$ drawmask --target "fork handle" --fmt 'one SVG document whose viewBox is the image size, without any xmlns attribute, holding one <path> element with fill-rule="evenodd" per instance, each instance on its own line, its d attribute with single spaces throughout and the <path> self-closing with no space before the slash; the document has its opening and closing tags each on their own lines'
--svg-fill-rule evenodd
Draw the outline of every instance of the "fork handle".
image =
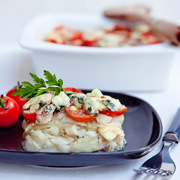
<svg viewBox="0 0 180 180">
<path fill-rule="evenodd" d="M 164 135 L 163 140 L 164 141 L 169 142 L 173 142 L 178 143 L 179 142 L 179 138 L 177 133 L 173 132 L 168 132 Z"/>
<path fill-rule="evenodd" d="M 175 116 L 173 121 L 172 122 L 172 123 L 169 128 L 165 135 L 164 134 L 163 140 L 170 141 L 178 143 L 180 140 L 180 108 L 179 108 Z"/>
</svg>

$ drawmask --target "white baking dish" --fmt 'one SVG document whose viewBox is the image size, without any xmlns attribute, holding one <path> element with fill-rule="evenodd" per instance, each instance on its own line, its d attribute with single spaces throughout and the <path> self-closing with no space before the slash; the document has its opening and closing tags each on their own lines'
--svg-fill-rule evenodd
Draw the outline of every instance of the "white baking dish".
<svg viewBox="0 0 180 180">
<path fill-rule="evenodd" d="M 20 41 L 21 46 L 27 49 L 31 50 L 32 54 L 35 71 L 38 75 L 42 76 L 44 69 L 51 71 L 52 73 L 56 73 L 58 77 L 64 79 L 64 86 L 73 86 L 79 88 L 84 88 L 88 89 L 98 88 L 102 90 L 121 91 L 148 91 L 163 90 L 167 84 L 173 58 L 176 51 L 176 48 L 170 45 L 164 43 L 155 45 L 148 45 L 139 47 L 117 48 L 81 47 L 56 44 L 43 41 L 44 36 L 55 27 L 62 24 L 70 27 L 82 29 L 91 29 L 106 25 L 112 22 L 112 21 L 105 18 L 100 15 L 94 15 L 65 13 L 61 14 L 51 14 L 39 16 L 28 23 L 24 29 Z"/>
</svg>

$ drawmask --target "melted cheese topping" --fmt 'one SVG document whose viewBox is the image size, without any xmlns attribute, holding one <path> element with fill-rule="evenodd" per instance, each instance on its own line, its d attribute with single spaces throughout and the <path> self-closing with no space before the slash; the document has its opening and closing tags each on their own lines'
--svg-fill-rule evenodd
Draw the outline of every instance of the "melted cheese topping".
<svg viewBox="0 0 180 180">
<path fill-rule="evenodd" d="M 100 112 L 104 110 L 107 110 L 116 111 L 120 110 L 123 106 L 118 99 L 115 99 L 109 96 L 104 96 L 100 90 L 96 89 L 95 89 L 90 93 L 85 94 L 81 93 L 75 93 L 69 96 L 63 92 L 61 92 L 57 95 L 55 96 L 54 94 L 50 93 L 46 93 L 36 97 L 32 98 L 25 104 L 23 108 L 25 112 L 30 113 L 34 113 L 34 111 L 37 115 L 37 122 L 35 123 L 42 124 L 49 122 L 52 119 L 54 111 L 64 111 L 64 107 L 68 107 L 72 104 L 74 105 L 70 107 L 70 110 L 74 112 L 78 110 L 83 108 L 86 112 L 87 114 L 91 114 L 96 115 Z"/>
<path fill-rule="evenodd" d="M 52 98 L 52 102 L 56 107 L 57 109 L 61 109 L 62 107 L 66 107 L 70 105 L 70 99 L 64 92 L 60 92 L 59 95 L 55 96 Z"/>
</svg>

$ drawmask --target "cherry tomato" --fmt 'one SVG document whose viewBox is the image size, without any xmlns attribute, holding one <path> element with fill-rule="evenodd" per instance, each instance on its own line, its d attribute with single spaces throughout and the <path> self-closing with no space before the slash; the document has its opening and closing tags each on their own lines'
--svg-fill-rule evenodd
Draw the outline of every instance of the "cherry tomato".
<svg viewBox="0 0 180 180">
<path fill-rule="evenodd" d="M 155 44 L 163 42 L 157 38 L 152 32 L 153 31 L 149 31 L 142 34 L 142 39 L 146 41 L 148 45 L 149 44 Z"/>
<path fill-rule="evenodd" d="M 58 31 L 63 29 L 65 27 L 63 25 L 59 25 L 59 26 L 55 28 L 55 31 Z"/>
<path fill-rule="evenodd" d="M 69 38 L 70 41 L 73 41 L 81 39 L 83 34 L 81 31 L 75 31 L 72 36 L 72 37 Z"/>
<path fill-rule="evenodd" d="M 0 100 L 0 127 L 8 127 L 16 123 L 19 117 L 20 113 L 19 107 L 17 102 L 13 99 L 10 97 L 1 95 Z"/>
<path fill-rule="evenodd" d="M 113 30 L 116 31 L 129 31 L 130 33 L 131 30 L 132 29 L 124 25 L 120 24 L 117 24 L 115 25 Z"/>
<path fill-rule="evenodd" d="M 6 95 L 10 97 L 15 100 L 18 104 L 19 105 L 20 113 L 22 116 L 23 106 L 27 101 L 27 99 L 23 99 L 19 97 L 21 96 L 13 96 L 12 94 L 17 91 L 19 90 L 17 89 L 21 88 L 21 86 L 18 81 L 18 85 L 13 88 L 12 89 L 8 91 Z"/>
<path fill-rule="evenodd" d="M 23 112 L 24 119 L 29 123 L 35 123 L 37 114 L 35 113 L 29 113 Z"/>
<path fill-rule="evenodd" d="M 116 25 L 112 28 L 114 29 L 108 30 L 106 30 L 106 33 L 112 33 L 118 31 L 122 31 L 131 32 L 131 28 L 128 27 L 124 25 L 120 24 L 114 24 Z"/>
<path fill-rule="evenodd" d="M 52 43 L 57 43 L 57 41 L 53 39 L 49 39 L 51 40 L 47 40 Z"/>
<path fill-rule="evenodd" d="M 58 36 L 59 37 L 55 36 L 57 37 L 52 37 L 46 40 L 48 41 L 48 42 L 60 44 L 66 44 L 66 40 L 64 38 L 62 34 L 57 34 Z"/>
<path fill-rule="evenodd" d="M 100 39 L 96 38 L 93 38 L 95 39 L 83 39 L 83 43 L 82 46 L 92 46 Z"/>
<path fill-rule="evenodd" d="M 95 120 L 95 116 L 91 115 L 88 115 L 86 114 L 84 109 L 81 109 L 74 112 L 70 110 L 70 107 L 66 107 L 65 110 L 68 116 L 71 118 L 76 121 L 83 122 L 88 122 L 93 120 L 94 118 Z"/>
<path fill-rule="evenodd" d="M 66 90 L 64 91 L 70 92 L 83 93 L 81 90 L 71 87 L 67 87 L 62 89 Z"/>
<path fill-rule="evenodd" d="M 127 109 L 125 106 L 124 108 L 118 111 L 113 111 L 115 112 L 111 111 L 105 111 L 105 110 L 99 113 L 101 113 L 105 115 L 113 117 L 118 116 L 119 116 L 125 113 Z"/>
</svg>

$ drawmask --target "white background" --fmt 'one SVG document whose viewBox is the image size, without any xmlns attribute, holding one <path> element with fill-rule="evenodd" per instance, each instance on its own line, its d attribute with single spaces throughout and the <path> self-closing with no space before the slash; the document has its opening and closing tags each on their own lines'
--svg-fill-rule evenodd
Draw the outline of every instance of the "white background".
<svg viewBox="0 0 180 180">
<path fill-rule="evenodd" d="M 22 29 L 26 22 L 32 18 L 40 14 L 50 12 L 68 12 L 66 11 L 75 12 L 100 12 L 105 7 L 116 5 L 138 3 L 142 2 L 151 6 L 153 10 L 153 15 L 159 18 L 171 20 L 180 24 L 180 13 L 179 9 L 180 5 L 180 0 L 145 0 L 141 1 L 133 0 L 59 0 L 0 0 L 0 77 L 0 89 L 1 93 L 7 91 L 18 78 L 20 80 L 26 78 L 25 72 L 33 71 L 29 57 L 24 51 L 21 55 L 21 51 L 17 49 L 17 45 L 11 45 L 17 43 Z M 68 169 L 62 168 L 58 169 L 44 168 L 29 166 L 9 164 L 0 162 L 0 179 L 4 180 L 15 179 L 21 180 L 40 179 L 46 180 L 51 179 L 66 180 L 74 179 L 81 180 L 79 179 L 119 180 L 128 180 L 152 179 L 154 178 L 143 176 L 136 176 L 132 170 L 139 167 L 144 161 L 157 152 L 160 148 L 161 144 L 149 155 L 139 160 L 133 162 L 115 166 L 109 166 L 93 167 L 78 169 Z M 165 91 L 154 93 L 134 93 L 132 94 L 144 99 L 150 103 L 158 112 L 162 120 L 164 128 L 164 132 L 166 131 L 180 103 L 180 60 L 178 54 L 173 64 L 168 86 Z M 180 148 L 180 144 L 172 150 L 172 156 L 177 166 L 177 169 L 176 173 L 172 179 L 176 180 L 180 179 L 180 158 L 179 154 Z M 28 64 L 24 64 L 23 58 L 26 58 Z M 13 68 L 11 65 L 13 61 Z"/>
</svg>

